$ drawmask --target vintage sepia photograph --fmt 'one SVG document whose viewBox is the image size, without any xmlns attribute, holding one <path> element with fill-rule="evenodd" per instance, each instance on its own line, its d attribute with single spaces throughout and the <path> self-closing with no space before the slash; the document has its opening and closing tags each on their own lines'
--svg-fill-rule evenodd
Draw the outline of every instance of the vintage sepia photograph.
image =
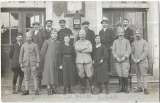
<svg viewBox="0 0 160 103">
<path fill-rule="evenodd" d="M 160 98 L 159 93 L 159 72 L 160 22 L 160 1 L 124 1 L 126 0 L 120 1 L 82 1 L 78 0 L 72 1 L 49 1 L 45 0 L 23 1 L 8 1 L 0 1 L 0 6 L 1 10 L 0 14 L 1 34 L 1 102 L 30 102 L 45 103 L 49 102 L 53 103 L 68 102 L 74 103 L 77 102 L 81 103 L 85 102 L 126 103 L 143 103 L 145 102 L 158 103 Z"/>
</svg>

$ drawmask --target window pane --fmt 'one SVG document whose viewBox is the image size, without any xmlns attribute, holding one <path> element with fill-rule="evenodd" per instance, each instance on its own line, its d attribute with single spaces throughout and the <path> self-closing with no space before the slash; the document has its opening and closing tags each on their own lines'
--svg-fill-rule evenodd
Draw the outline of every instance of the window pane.
<svg viewBox="0 0 160 103">
<path fill-rule="evenodd" d="M 0 16 L 1 14 L 1 17 L 2 20 L 1 21 L 2 25 L 6 26 L 4 27 L 9 27 L 9 12 L 1 12 Z"/>
<path fill-rule="evenodd" d="M 1 20 L 2 18 L 1 23 L 2 23 L 1 30 L 1 43 L 4 44 L 9 44 L 9 12 L 1 12 Z"/>
<path fill-rule="evenodd" d="M 18 17 L 19 19 L 18 15 L 19 17 L 18 13 L 11 13 L 10 18 L 10 27 L 13 28 L 18 28 L 18 24 L 19 20 Z"/>
</svg>

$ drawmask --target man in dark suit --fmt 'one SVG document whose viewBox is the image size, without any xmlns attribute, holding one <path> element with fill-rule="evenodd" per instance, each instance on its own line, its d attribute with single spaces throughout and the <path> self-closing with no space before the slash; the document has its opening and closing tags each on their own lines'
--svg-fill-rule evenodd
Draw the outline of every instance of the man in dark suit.
<svg viewBox="0 0 160 103">
<path fill-rule="evenodd" d="M 123 27 L 125 31 L 125 33 L 124 37 L 130 41 L 130 43 L 132 43 L 134 39 L 134 34 L 133 30 L 129 27 L 129 20 L 128 19 L 124 19 L 123 22 Z"/>
<path fill-rule="evenodd" d="M 20 33 L 18 33 L 16 38 L 16 42 L 14 43 L 13 44 L 11 47 L 9 55 L 12 60 L 12 65 L 13 77 L 13 82 L 12 80 L 13 89 L 12 87 L 13 91 L 12 93 L 15 94 L 18 92 L 19 92 L 23 91 L 21 89 L 22 83 L 24 76 L 24 74 L 22 70 L 21 69 L 19 62 L 19 56 L 20 50 L 22 43 L 22 34 Z M 18 76 L 19 78 L 18 90 L 16 92 L 16 86 L 17 80 Z"/>
<path fill-rule="evenodd" d="M 57 39 L 62 42 L 64 42 L 64 37 L 67 35 L 71 37 L 73 37 L 73 33 L 72 33 L 71 29 L 67 28 L 66 25 L 66 21 L 64 19 L 60 19 L 62 20 L 59 20 L 60 30 L 58 31 L 58 35 Z M 71 38 L 71 42 L 73 45 L 73 38 Z"/>
<path fill-rule="evenodd" d="M 109 27 L 109 22 L 108 24 L 109 20 L 108 18 L 103 18 L 102 22 L 101 20 L 102 28 L 99 33 L 100 36 L 103 44 L 109 49 L 111 49 L 112 44 L 115 39 L 115 35 L 112 29 L 112 28 Z"/>
<path fill-rule="evenodd" d="M 33 29 L 31 30 L 32 34 L 32 36 L 33 42 L 37 44 L 38 46 L 39 51 L 40 50 L 43 44 L 43 32 L 40 28 L 40 23 L 39 22 L 35 22 L 31 25 L 33 25 Z"/>
<path fill-rule="evenodd" d="M 50 35 L 53 28 L 52 27 L 53 21 L 51 20 L 46 20 L 46 24 L 43 35 L 43 40 L 46 40 L 50 38 Z"/>
<path fill-rule="evenodd" d="M 82 28 L 86 31 L 86 39 L 90 41 L 94 47 L 95 43 L 95 40 L 94 42 L 95 36 L 95 34 L 93 30 L 89 29 L 89 25 L 90 23 L 88 21 L 84 21 L 82 24 Z"/>
<path fill-rule="evenodd" d="M 107 18 L 103 18 L 101 22 L 102 26 L 102 28 L 99 33 L 101 40 L 102 44 L 104 44 L 109 51 L 110 56 L 109 54 L 109 61 L 108 59 L 109 63 L 109 67 L 108 65 L 109 68 L 109 72 L 111 69 L 111 62 L 112 64 L 111 58 L 112 52 L 111 54 L 111 49 L 113 42 L 114 41 L 116 37 L 112 29 L 112 28 L 109 27 L 109 19 Z"/>
</svg>

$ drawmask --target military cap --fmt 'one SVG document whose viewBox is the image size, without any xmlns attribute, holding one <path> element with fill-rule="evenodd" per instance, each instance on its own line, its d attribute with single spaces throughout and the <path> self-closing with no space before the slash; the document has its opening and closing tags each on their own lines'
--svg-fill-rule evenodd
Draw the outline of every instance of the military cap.
<svg viewBox="0 0 160 103">
<path fill-rule="evenodd" d="M 85 21 L 81 24 L 84 25 L 88 25 L 91 24 L 87 21 Z"/>
<path fill-rule="evenodd" d="M 60 22 L 58 23 L 65 23 L 67 22 L 63 19 L 62 19 L 58 21 Z"/>
<path fill-rule="evenodd" d="M 102 17 L 104 18 L 102 19 L 101 24 L 104 22 L 106 22 L 106 23 L 110 20 L 106 17 Z"/>
<path fill-rule="evenodd" d="M 46 24 L 49 22 L 53 23 L 53 21 L 51 20 L 46 20 Z"/>
</svg>

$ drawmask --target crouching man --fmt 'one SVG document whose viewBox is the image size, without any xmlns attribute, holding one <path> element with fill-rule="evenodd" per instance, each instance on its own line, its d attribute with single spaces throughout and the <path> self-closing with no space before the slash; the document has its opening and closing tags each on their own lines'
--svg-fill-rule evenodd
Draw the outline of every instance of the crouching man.
<svg viewBox="0 0 160 103">
<path fill-rule="evenodd" d="M 135 92 L 143 92 L 144 90 L 144 94 L 149 94 L 148 90 L 147 89 L 147 83 L 145 77 L 146 73 L 147 75 L 148 63 L 147 55 L 148 53 L 148 46 L 147 41 L 143 39 L 141 33 L 138 31 L 136 31 L 136 38 L 134 42 L 132 44 L 132 54 L 131 56 L 133 61 L 135 65 L 133 66 L 136 68 L 136 72 L 138 85 L 137 90 L 136 88 Z"/>
</svg>

